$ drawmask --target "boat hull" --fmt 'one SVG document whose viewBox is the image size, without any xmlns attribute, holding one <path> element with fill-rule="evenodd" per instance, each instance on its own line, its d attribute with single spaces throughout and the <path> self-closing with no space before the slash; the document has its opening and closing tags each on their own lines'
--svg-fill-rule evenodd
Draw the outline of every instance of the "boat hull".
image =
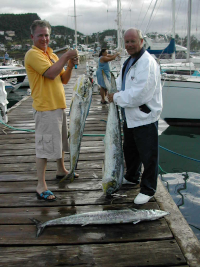
<svg viewBox="0 0 200 267">
<path fill-rule="evenodd" d="M 163 109 L 161 114 L 161 118 L 166 121 L 169 125 L 190 126 L 200 126 L 200 106 L 199 102 L 200 96 L 200 78 L 198 77 L 190 78 L 186 78 L 182 76 L 181 79 L 178 76 L 173 78 L 167 79 L 162 79 L 163 93 Z"/>
</svg>

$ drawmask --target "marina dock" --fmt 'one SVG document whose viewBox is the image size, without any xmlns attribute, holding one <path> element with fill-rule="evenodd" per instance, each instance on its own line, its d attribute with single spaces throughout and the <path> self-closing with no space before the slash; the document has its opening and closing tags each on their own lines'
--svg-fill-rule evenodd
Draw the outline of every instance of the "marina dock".
<svg viewBox="0 0 200 267">
<path fill-rule="evenodd" d="M 36 197 L 36 191 L 37 178 L 35 160 L 35 146 L 34 133 L 29 130 L 34 130 L 34 122 L 32 112 L 32 99 L 29 95 L 10 109 L 8 115 L 9 123 L 12 129 L 0 124 L 0 251 L 0 266 L 75 266 L 122 267 L 167 266 L 196 267 L 200 266 L 200 243 L 172 199 L 160 180 L 158 178 L 158 188 L 155 196 L 148 203 L 138 206 L 133 203 L 134 198 L 139 192 L 139 186 L 123 185 L 118 192 L 123 197 L 115 198 L 106 198 L 103 192 L 101 183 L 102 175 L 102 167 L 104 156 L 104 148 L 103 137 L 105 133 L 108 110 L 108 105 L 100 105 L 100 95 L 94 93 L 89 114 L 87 118 L 76 172 L 81 176 L 73 182 L 58 183 L 55 178 L 56 174 L 56 161 L 47 161 L 46 179 L 48 187 L 57 197 L 57 201 L 53 202 L 39 201 Z M 94 225 L 80 226 L 69 226 L 47 227 L 40 237 L 36 237 L 36 227 L 30 219 L 31 217 L 43 222 L 60 217 L 86 212 L 106 210 L 122 208 L 159 209 L 171 212 L 168 216 L 159 220 L 143 222 L 136 224 Z M 73 70 L 73 75 L 70 81 L 65 87 L 67 105 L 69 109 L 74 84 L 78 76 L 85 72 L 85 63 L 81 63 L 77 70 Z M 69 153 L 65 153 L 66 169 L 70 168 Z M 26 129 L 30 131 L 21 131 Z"/>
</svg>

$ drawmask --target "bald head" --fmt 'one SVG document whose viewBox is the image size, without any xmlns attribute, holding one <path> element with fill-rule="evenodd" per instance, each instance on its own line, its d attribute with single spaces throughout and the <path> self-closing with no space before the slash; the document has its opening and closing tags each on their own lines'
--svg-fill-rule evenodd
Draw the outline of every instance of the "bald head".
<svg viewBox="0 0 200 267">
<path fill-rule="evenodd" d="M 134 28 L 130 28 L 125 32 L 124 37 L 125 47 L 128 53 L 133 57 L 142 49 L 143 45 L 143 39 L 142 34 L 140 30 Z"/>
<path fill-rule="evenodd" d="M 124 34 L 124 39 L 126 34 L 132 34 L 130 33 L 138 35 L 139 39 L 143 39 L 143 36 L 141 30 L 135 28 L 131 28 L 127 30 L 126 30 Z"/>
</svg>

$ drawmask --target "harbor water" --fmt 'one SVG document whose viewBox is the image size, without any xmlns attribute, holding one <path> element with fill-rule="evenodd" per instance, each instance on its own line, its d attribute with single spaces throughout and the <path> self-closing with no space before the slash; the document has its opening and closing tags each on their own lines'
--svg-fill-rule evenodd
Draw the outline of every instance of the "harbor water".
<svg viewBox="0 0 200 267">
<path fill-rule="evenodd" d="M 200 240 L 200 164 L 200 127 L 190 127 L 170 126 L 161 119 L 159 122 L 159 153 L 160 157 L 159 164 L 159 171 L 162 182 L 169 192 L 173 199 L 199 240 Z M 28 87 L 18 88 L 16 92 L 9 94 L 8 99 L 9 102 L 8 107 L 9 108 L 19 101 L 28 94 Z"/>
<path fill-rule="evenodd" d="M 159 164 L 160 176 L 163 183 L 190 226 L 197 237 L 200 240 L 200 167 L 200 127 L 190 127 L 168 126 L 164 121 L 160 120 L 161 131 L 159 137 L 159 143 L 160 147 L 159 149 L 160 157 Z"/>
</svg>

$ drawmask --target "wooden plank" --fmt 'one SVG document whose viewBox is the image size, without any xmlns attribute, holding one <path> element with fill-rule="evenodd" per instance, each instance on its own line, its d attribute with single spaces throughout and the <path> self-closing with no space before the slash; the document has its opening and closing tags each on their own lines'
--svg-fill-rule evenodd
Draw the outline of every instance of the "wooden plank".
<svg viewBox="0 0 200 267">
<path fill-rule="evenodd" d="M 28 173 L 22 172 L 14 172 L 14 173 L 7 171 L 9 172 L 0 173 L 0 182 L 9 182 L 13 181 L 17 182 L 22 181 L 28 181 L 37 180 L 37 176 L 36 171 L 29 171 Z M 78 180 L 85 179 L 92 179 L 90 178 L 101 179 L 102 177 L 102 171 L 98 169 L 93 169 L 92 171 L 88 169 L 89 170 L 81 170 Z M 56 172 L 54 171 L 46 171 L 46 181 L 48 181 L 55 180 Z"/>
<path fill-rule="evenodd" d="M 2 151 L 0 158 L 0 164 L 3 163 L 18 162 L 23 160 L 23 162 L 35 162 L 35 149 L 31 149 L 29 150 L 17 150 L 10 152 L 12 151 Z M 83 152 L 79 154 L 79 161 L 88 159 L 86 160 L 104 160 L 104 154 L 103 152 L 97 153 L 83 153 Z M 65 161 L 68 161 L 70 158 L 70 156 L 68 152 L 66 153 L 65 154 Z M 47 160 L 50 161 L 56 161 L 54 160 Z M 13 157 L 14 156 L 16 157 Z"/>
<path fill-rule="evenodd" d="M 70 246 L 63 245 L 51 246 L 27 247 L 1 248 L 0 260 L 3 265 L 10 266 L 9 264 L 15 263 L 18 266 L 27 266 L 25 267 L 33 266 L 33 263 L 39 266 L 86 266 L 119 267 L 136 266 L 140 267 L 149 266 L 177 266 L 186 265 L 186 262 L 179 248 L 176 243 L 170 240 L 165 240 L 157 242 L 153 241 L 145 242 L 135 242 L 111 244 L 94 244 Z"/>
<path fill-rule="evenodd" d="M 23 149 L 25 150 L 29 148 L 34 149 L 35 147 L 35 143 L 30 143 L 27 147 L 27 144 L 16 144 L 14 147 L 13 144 L 8 144 L 0 145 L 0 150 L 19 150 Z M 94 149 L 99 148 L 100 151 L 104 151 L 104 146 L 103 141 L 99 142 L 95 142 L 95 146 L 92 146 L 91 142 L 89 141 L 86 142 L 84 142 L 81 146 L 80 152 L 81 151 L 82 151 L 86 149 L 86 148 L 90 150 L 92 153 L 92 151 L 95 152 L 97 151 L 93 150 Z"/>
<path fill-rule="evenodd" d="M 36 171 L 36 164 L 34 163 L 25 163 L 21 162 L 20 164 L 10 163 L 12 164 L 1 164 L 0 168 L 1 170 L 1 172 L 9 172 L 7 171 L 14 172 L 22 171 L 27 172 L 32 171 Z M 98 169 L 96 168 L 102 169 L 102 165 L 103 161 L 101 160 L 97 160 L 95 161 L 80 161 L 78 162 L 77 171 L 81 169 Z M 55 170 L 56 172 L 56 162 L 48 162 L 47 165 L 47 170 Z M 70 168 L 70 164 L 69 162 L 65 162 L 65 166 L 68 170 Z"/>
<path fill-rule="evenodd" d="M 44 200 L 38 201 L 35 194 L 36 193 L 26 193 L 4 194 L 0 194 L 0 207 L 24 207 L 53 206 L 63 206 L 86 205 L 102 205 L 109 204 L 113 201 L 113 204 L 133 203 L 133 200 L 139 192 L 139 189 L 125 190 L 120 189 L 117 193 L 128 196 L 123 198 L 110 199 L 105 196 L 102 190 L 96 191 L 87 191 L 65 192 L 56 192 L 57 201 L 52 202 L 42 201 Z M 150 201 L 155 201 L 152 197 Z M 138 206 L 134 204 L 135 208 Z"/>
<path fill-rule="evenodd" d="M 11 144 L 16 143 L 14 144 L 23 143 L 30 143 L 30 140 L 33 144 L 35 141 L 35 135 L 30 133 L 30 136 L 25 137 L 24 134 L 16 134 L 15 133 L 14 138 L 11 139 L 10 136 L 5 136 L 7 135 L 1 136 L 0 143 L 1 144 L 5 144 L 5 139 L 7 144 Z M 87 141 L 93 141 L 91 142 L 98 141 L 103 141 L 101 140 L 105 137 L 101 136 L 83 136 L 82 141 L 82 142 Z"/>
<path fill-rule="evenodd" d="M 93 178 L 92 180 L 75 179 L 73 183 L 70 183 L 70 181 L 59 183 L 59 181 L 55 179 L 56 180 L 50 181 L 48 183 L 48 187 L 54 192 L 62 191 L 64 192 L 84 190 L 92 190 L 90 191 L 97 190 L 102 190 L 102 183 L 101 179 L 95 179 L 95 183 Z M 24 182 L 20 182 L 16 188 L 16 182 L 1 182 L 0 193 L 10 193 L 31 192 L 35 192 L 36 188 L 36 182 L 34 181 L 28 181 Z"/>
<path fill-rule="evenodd" d="M 151 240 L 173 239 L 173 237 L 168 227 L 166 227 L 166 223 L 165 219 L 161 219 L 155 221 L 141 222 L 137 224 L 127 223 L 128 224 L 100 225 L 74 226 L 63 226 L 49 227 L 45 228 L 42 234 L 38 239 L 36 236 L 36 227 L 34 224 L 30 225 L 0 225 L 0 245 L 40 245 L 73 244 L 101 243 L 105 243 L 132 242 L 145 241 L 149 240 L 149 235 Z M 148 231 L 148 235 L 146 234 Z"/>
<path fill-rule="evenodd" d="M 54 193 L 59 192 L 82 191 L 88 191 L 101 190 L 102 192 L 102 179 L 91 179 L 87 179 L 76 178 L 72 184 L 69 180 L 63 181 L 65 182 L 60 183 L 58 179 L 54 179 L 53 181 L 48 181 L 48 186 Z M 34 192 L 35 194 L 36 186 L 36 181 L 22 181 L 16 188 L 16 182 L 1 182 L 0 193 L 0 194 L 13 193 L 30 193 Z M 122 190 L 129 190 L 133 188 L 139 188 L 139 185 L 130 185 L 126 184 L 128 185 L 122 185 Z"/>
<path fill-rule="evenodd" d="M 30 162 L 35 162 L 35 150 L 32 150 L 32 155 L 30 155 L 30 152 L 25 155 L 23 155 L 23 151 L 20 151 L 20 156 L 18 152 L 8 156 L 4 154 L 4 158 L 1 154 L 0 160 L 0 164 L 20 163 L 21 162 L 27 163 Z M 103 161 L 104 159 L 104 153 L 89 153 L 91 154 L 85 153 L 80 153 L 78 162 L 83 161 L 99 161 L 99 160 Z M 65 157 L 65 161 L 69 161 L 70 160 L 70 156 L 69 153 L 66 153 Z M 48 162 L 55 162 L 55 160 L 48 160 Z M 12 156 L 15 155 L 15 157 Z"/>
</svg>

